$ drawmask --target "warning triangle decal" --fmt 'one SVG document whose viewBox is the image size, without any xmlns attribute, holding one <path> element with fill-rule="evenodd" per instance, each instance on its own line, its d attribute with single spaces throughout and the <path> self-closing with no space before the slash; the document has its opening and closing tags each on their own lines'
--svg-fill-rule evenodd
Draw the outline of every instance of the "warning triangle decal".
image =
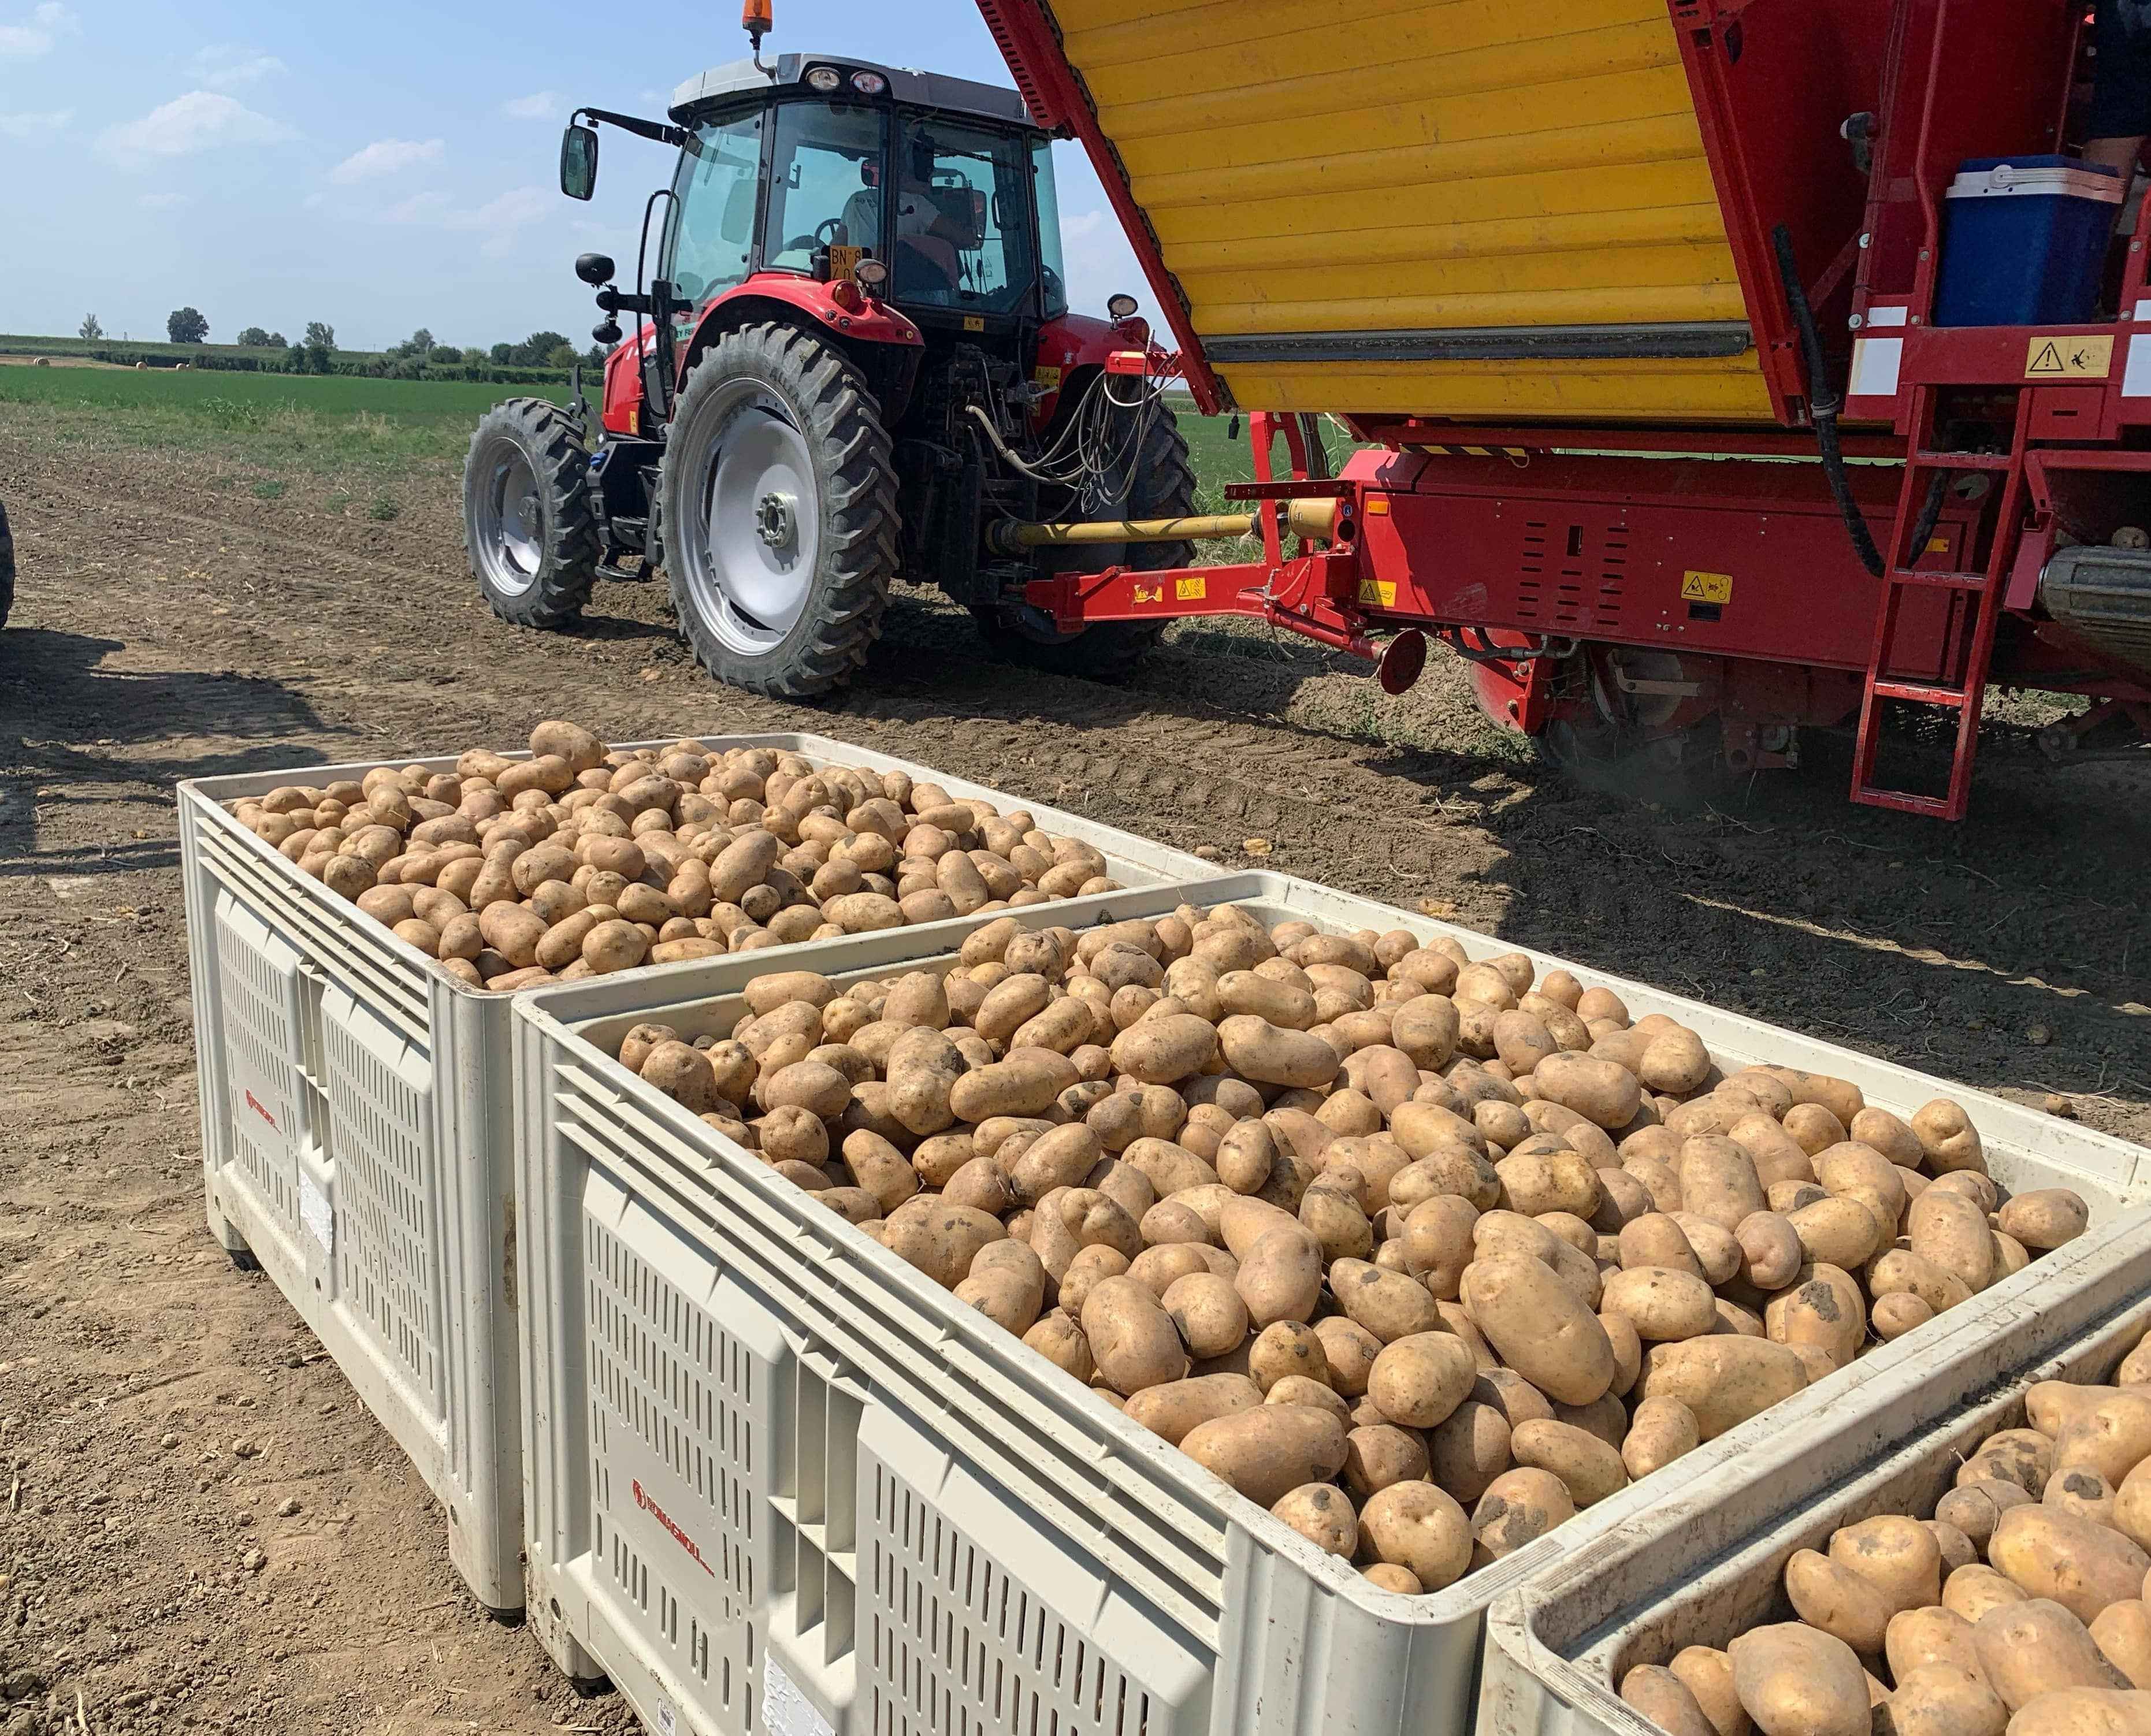
<svg viewBox="0 0 2151 1736">
<path fill-rule="evenodd" d="M 2068 371 L 2056 344 L 2051 339 L 2039 351 L 2027 367 L 2027 376 L 2046 374 L 2062 375 Z"/>
</svg>

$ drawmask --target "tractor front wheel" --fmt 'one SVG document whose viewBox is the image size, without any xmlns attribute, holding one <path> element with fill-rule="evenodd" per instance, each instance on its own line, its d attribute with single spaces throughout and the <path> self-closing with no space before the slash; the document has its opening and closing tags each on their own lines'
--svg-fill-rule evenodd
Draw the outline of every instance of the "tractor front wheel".
<svg viewBox="0 0 2151 1736">
<path fill-rule="evenodd" d="M 589 457 L 574 423 L 560 407 L 542 399 L 519 398 L 499 403 L 481 419 L 471 442 L 464 473 L 464 541 L 471 570 L 493 613 L 512 625 L 555 630 L 574 620 L 590 596 L 600 558 L 599 535 L 586 488 Z"/>
<path fill-rule="evenodd" d="M 680 626 L 701 662 L 719 681 L 774 698 L 807 699 L 843 685 L 863 664 L 880 627 L 895 566 L 898 524 L 889 439 L 865 380 L 839 351 L 806 332 L 775 323 L 748 326 L 721 336 L 695 365 L 681 390 L 661 464 L 660 498 L 665 563 Z"/>
<path fill-rule="evenodd" d="M 999 659 L 1061 675 L 1111 683 L 1125 682 L 1164 632 L 1164 624 L 1140 621 L 1101 622 L 1071 633 L 1062 633 L 1044 610 L 1011 599 L 995 608 L 974 610 L 982 637 Z M 1196 482 L 1187 444 L 1171 410 L 1158 404 L 1133 451 L 1113 467 L 1102 500 L 1078 519 L 1146 519 L 1188 516 L 1196 509 Z M 1089 571 L 1121 564 L 1136 570 L 1156 571 L 1187 566 L 1195 559 L 1195 544 L 1182 543 L 1096 545 L 1080 550 Z M 1038 566 L 1040 577 L 1069 564 L 1066 551 L 1052 551 Z"/>
</svg>

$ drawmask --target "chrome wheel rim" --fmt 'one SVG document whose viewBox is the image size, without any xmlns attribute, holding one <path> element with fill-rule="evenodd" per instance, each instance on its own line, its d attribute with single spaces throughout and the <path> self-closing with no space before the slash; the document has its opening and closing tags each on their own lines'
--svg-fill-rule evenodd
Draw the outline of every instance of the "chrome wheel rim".
<svg viewBox="0 0 2151 1736">
<path fill-rule="evenodd" d="M 736 655 L 768 655 L 785 637 L 806 609 L 818 554 L 819 497 L 809 445 L 786 405 L 756 382 L 741 379 L 722 387 L 698 421 L 710 432 L 700 438 L 681 493 L 684 520 L 678 530 L 681 579 L 688 599 L 716 640 Z"/>
<path fill-rule="evenodd" d="M 474 553 L 488 583 L 499 593 L 513 597 L 525 594 L 536 584 L 542 559 L 544 526 L 542 498 L 536 471 L 521 447 L 513 440 L 503 439 L 490 445 L 481 456 L 473 539 Z"/>
</svg>

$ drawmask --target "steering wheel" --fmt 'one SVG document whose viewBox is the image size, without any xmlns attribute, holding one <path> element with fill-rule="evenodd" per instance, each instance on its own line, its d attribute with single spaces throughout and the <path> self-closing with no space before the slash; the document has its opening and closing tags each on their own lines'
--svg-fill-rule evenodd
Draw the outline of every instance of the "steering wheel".
<svg viewBox="0 0 2151 1736">
<path fill-rule="evenodd" d="M 814 240 L 825 245 L 838 245 L 837 235 L 844 226 L 842 218 L 824 219 L 814 230 Z"/>
</svg>

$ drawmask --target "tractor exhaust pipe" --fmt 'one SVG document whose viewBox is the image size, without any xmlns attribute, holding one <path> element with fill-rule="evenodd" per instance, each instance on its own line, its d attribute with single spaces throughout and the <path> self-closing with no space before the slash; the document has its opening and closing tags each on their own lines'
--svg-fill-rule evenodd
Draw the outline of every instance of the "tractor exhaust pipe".
<svg viewBox="0 0 2151 1736">
<path fill-rule="evenodd" d="M 1015 554 L 1035 548 L 1228 539 L 1259 533 L 1262 521 L 1257 514 L 1248 513 L 1135 521 L 1089 521 L 1056 523 L 999 522 L 989 526 L 988 544 L 997 554 Z M 1309 538 L 1334 539 L 1340 502 L 1329 498 L 1286 500 L 1285 534 Z"/>
</svg>

